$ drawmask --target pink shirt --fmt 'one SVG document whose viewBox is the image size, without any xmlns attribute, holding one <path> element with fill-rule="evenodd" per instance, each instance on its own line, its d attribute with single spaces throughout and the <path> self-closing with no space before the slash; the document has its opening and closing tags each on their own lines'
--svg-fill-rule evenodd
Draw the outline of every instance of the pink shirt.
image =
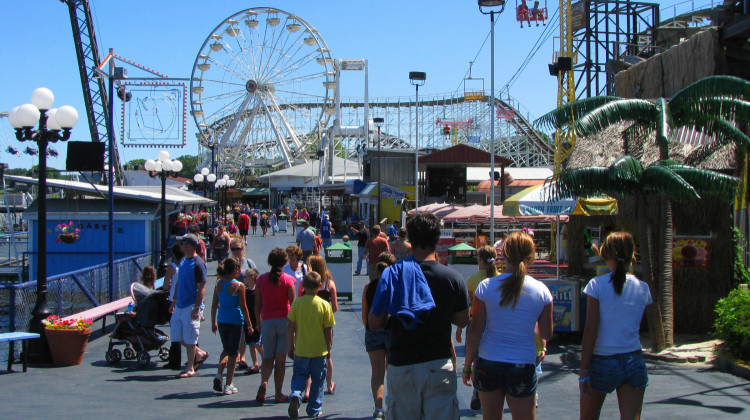
<svg viewBox="0 0 750 420">
<path fill-rule="evenodd" d="M 294 288 L 295 282 L 294 278 L 285 273 L 281 273 L 279 284 L 275 285 L 271 282 L 270 273 L 265 273 L 257 278 L 256 283 L 256 288 L 260 294 L 262 303 L 261 312 L 262 320 L 285 318 L 287 317 L 291 306 L 288 295 L 288 290 Z"/>
</svg>

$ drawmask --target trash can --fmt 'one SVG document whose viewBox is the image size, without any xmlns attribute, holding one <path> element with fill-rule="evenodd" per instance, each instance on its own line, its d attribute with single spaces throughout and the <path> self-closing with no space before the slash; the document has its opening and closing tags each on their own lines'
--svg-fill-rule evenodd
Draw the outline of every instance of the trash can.
<svg viewBox="0 0 750 420">
<path fill-rule="evenodd" d="M 351 302 L 353 298 L 352 254 L 352 249 L 340 242 L 334 244 L 325 250 L 325 258 L 328 269 L 334 279 L 336 286 L 338 299 L 344 297 Z"/>
<path fill-rule="evenodd" d="M 448 262 L 448 266 L 456 270 L 466 279 L 478 270 L 477 254 L 477 250 L 471 246 L 465 243 L 460 243 L 448 249 L 449 251 Z"/>
<path fill-rule="evenodd" d="M 277 222 L 278 230 L 280 231 L 287 232 L 287 215 L 283 213 L 280 213 L 277 218 Z"/>
</svg>

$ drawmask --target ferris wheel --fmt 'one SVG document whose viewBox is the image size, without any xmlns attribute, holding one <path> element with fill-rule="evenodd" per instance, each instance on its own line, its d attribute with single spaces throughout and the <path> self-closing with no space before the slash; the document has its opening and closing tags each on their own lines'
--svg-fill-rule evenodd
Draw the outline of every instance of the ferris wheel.
<svg viewBox="0 0 750 420">
<path fill-rule="evenodd" d="M 317 143 L 328 123 L 333 105 L 335 82 L 331 54 L 319 32 L 302 18 L 278 9 L 261 7 L 248 9 L 237 13 L 220 23 L 205 40 L 196 58 L 192 71 L 190 85 L 191 110 L 199 131 L 199 142 L 203 147 L 213 147 L 223 172 L 241 171 L 248 166 L 292 165 L 295 159 L 304 159 Z"/>
</svg>

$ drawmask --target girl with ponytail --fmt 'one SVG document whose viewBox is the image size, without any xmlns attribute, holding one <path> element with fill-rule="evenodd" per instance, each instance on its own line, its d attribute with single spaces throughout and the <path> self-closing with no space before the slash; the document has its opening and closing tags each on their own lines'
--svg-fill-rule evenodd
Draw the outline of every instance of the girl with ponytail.
<svg viewBox="0 0 750 420">
<path fill-rule="evenodd" d="M 256 281 L 255 306 L 256 319 L 260 327 L 263 350 L 261 372 L 262 382 L 256 395 L 256 400 L 261 406 L 265 402 L 267 383 L 275 367 L 275 398 L 277 403 L 287 402 L 289 397 L 282 393 L 285 370 L 285 358 L 288 351 L 287 332 L 287 318 L 291 305 L 295 298 L 295 279 L 281 270 L 287 262 L 287 254 L 283 248 L 273 248 L 269 254 L 267 261 L 271 267 L 271 271 L 258 277 Z"/>
<path fill-rule="evenodd" d="M 606 395 L 616 389 L 621 419 L 640 419 L 645 388 L 649 385 L 645 362 L 641 352 L 639 332 L 641 320 L 646 307 L 653 302 L 648 285 L 627 272 L 634 260 L 634 241 L 632 235 L 626 232 L 614 232 L 607 237 L 601 249 L 601 255 L 605 260 L 611 273 L 596 277 L 588 283 L 583 292 L 587 297 L 587 314 L 582 343 L 582 350 L 579 377 L 581 419 L 598 419 Z"/>
<path fill-rule="evenodd" d="M 538 322 L 539 337 L 544 340 L 550 340 L 553 331 L 552 298 L 550 291 L 542 282 L 526 275 L 528 266 L 534 261 L 535 249 L 533 239 L 526 233 L 514 232 L 503 241 L 503 251 L 505 263 L 504 273 L 482 280 L 476 288 L 472 306 L 472 321 L 468 330 L 465 361 L 463 372 L 463 382 L 468 386 L 473 385 L 478 391 L 484 418 L 501 418 L 506 398 L 513 418 L 536 418 L 534 398 L 537 386 L 535 329 Z"/>
<path fill-rule="evenodd" d="M 238 259 L 230 257 L 219 263 L 217 267 L 217 274 L 219 278 L 215 287 L 211 312 L 213 334 L 219 333 L 223 347 L 217 372 L 215 376 L 213 388 L 215 393 L 230 395 L 238 392 L 233 382 L 240 341 L 244 324 L 248 334 L 252 334 L 253 330 L 248 312 L 245 297 L 245 285 L 235 279 L 241 274 L 241 265 Z M 227 371 L 226 384 L 222 390 L 222 374 L 226 366 Z"/>
</svg>

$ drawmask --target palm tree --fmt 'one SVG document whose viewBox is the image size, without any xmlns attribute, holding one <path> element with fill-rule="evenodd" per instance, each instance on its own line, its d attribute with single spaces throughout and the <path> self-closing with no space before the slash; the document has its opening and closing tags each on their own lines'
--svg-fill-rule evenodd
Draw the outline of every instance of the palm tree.
<svg viewBox="0 0 750 420">
<path fill-rule="evenodd" d="M 671 100 L 660 98 L 654 101 L 603 96 L 585 99 L 567 104 L 541 117 L 536 123 L 540 125 L 568 130 L 578 136 L 587 136 L 599 133 L 611 125 L 629 121 L 633 123 L 623 132 L 626 151 L 630 142 L 642 142 L 654 137 L 659 150 L 659 160 L 645 169 L 634 158 L 626 156 L 608 168 L 582 168 L 555 174 L 561 194 L 573 194 L 583 197 L 603 193 L 614 195 L 638 195 L 639 210 L 645 211 L 649 204 L 658 204 L 660 212 L 658 255 L 649 233 L 654 229 L 643 216 L 638 219 L 645 279 L 655 292 L 654 284 L 658 284 L 657 302 L 661 320 L 651 312 L 648 316 L 654 346 L 657 351 L 673 344 L 673 297 L 672 242 L 673 236 L 671 201 L 690 201 L 705 196 L 711 196 L 726 201 L 733 199 L 738 179 L 721 174 L 675 163 L 669 160 L 669 136 L 672 130 L 682 127 L 691 126 L 715 138 L 717 144 L 736 144 L 744 156 L 750 148 L 750 139 L 729 121 L 746 121 L 750 116 L 750 83 L 742 79 L 726 76 L 715 76 L 700 80 L 679 91 Z M 657 255 L 658 276 L 654 276 L 652 255 Z M 657 331 L 663 326 L 663 335 Z"/>
</svg>

